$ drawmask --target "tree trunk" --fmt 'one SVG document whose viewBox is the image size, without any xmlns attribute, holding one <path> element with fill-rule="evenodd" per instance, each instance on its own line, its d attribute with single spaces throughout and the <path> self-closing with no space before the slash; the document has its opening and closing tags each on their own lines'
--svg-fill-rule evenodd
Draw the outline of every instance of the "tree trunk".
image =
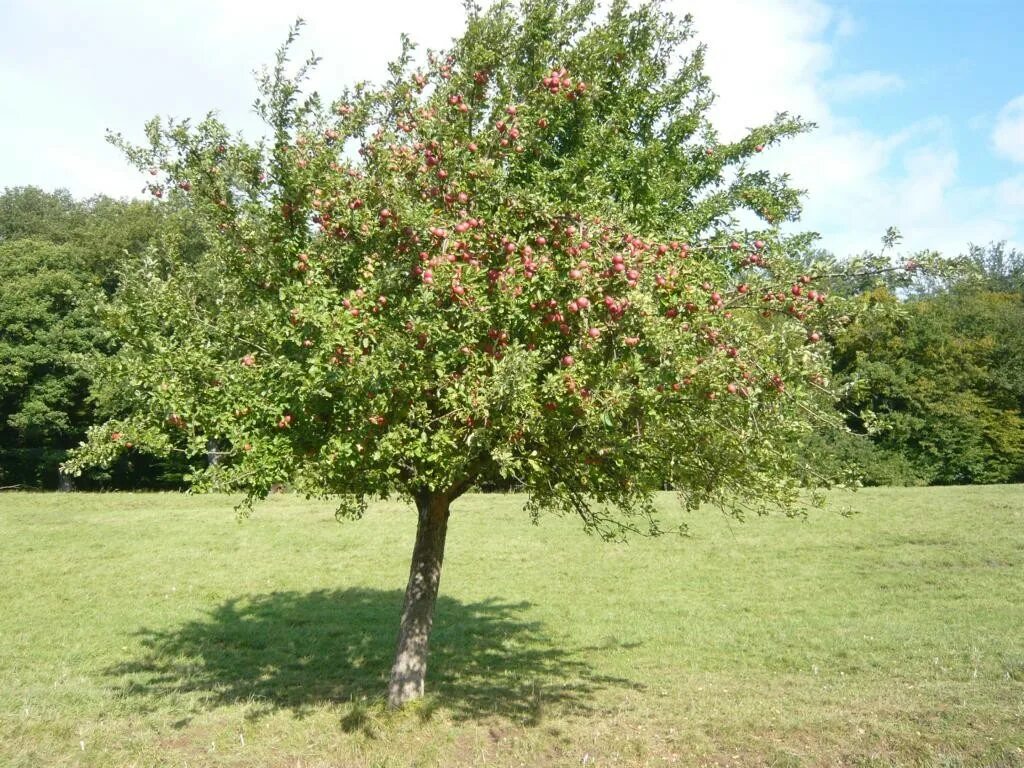
<svg viewBox="0 0 1024 768">
<path fill-rule="evenodd" d="M 423 696 L 427 662 L 428 644 L 439 585 L 451 499 L 445 494 L 425 494 L 417 498 L 418 524 L 408 584 L 402 613 L 395 658 L 391 673 L 388 692 L 388 705 L 395 708 Z"/>
<path fill-rule="evenodd" d="M 213 467 L 220 464 L 221 456 L 218 443 L 215 439 L 211 438 L 207 440 L 206 448 L 207 458 L 209 467 Z"/>
<path fill-rule="evenodd" d="M 62 470 L 58 468 L 58 486 L 57 488 L 58 492 L 71 492 L 75 490 L 75 486 L 73 476 L 67 474 Z"/>
</svg>

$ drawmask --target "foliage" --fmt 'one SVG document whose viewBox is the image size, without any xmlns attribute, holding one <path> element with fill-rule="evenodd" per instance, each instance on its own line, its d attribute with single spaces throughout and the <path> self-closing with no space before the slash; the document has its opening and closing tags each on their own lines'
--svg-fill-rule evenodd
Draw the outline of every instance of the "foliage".
<svg viewBox="0 0 1024 768">
<path fill-rule="evenodd" d="M 85 217 L 83 208 L 65 189 L 49 193 L 35 187 L 6 188 L 0 198 L 0 241 L 7 242 L 20 239 L 34 239 L 61 245 L 70 243 L 83 224 Z"/>
<path fill-rule="evenodd" d="M 650 491 L 667 479 L 689 505 L 732 497 L 738 510 L 795 501 L 800 475 L 791 446 L 813 429 L 815 392 L 827 383 L 828 353 L 817 343 L 843 310 L 815 286 L 798 258 L 809 240 L 782 237 L 776 226 L 799 213 L 799 196 L 786 179 L 751 167 L 754 156 L 808 126 L 785 114 L 730 144 L 719 141 L 705 114 L 712 98 L 688 19 L 674 19 L 657 2 L 634 9 L 619 1 L 598 17 L 591 2 L 527 2 L 470 11 L 465 31 L 452 48 L 417 67 L 409 41 L 383 86 L 357 85 L 329 103 L 300 89 L 312 58 L 288 76 L 287 44 L 262 78 L 256 107 L 271 132 L 267 141 L 237 139 L 217 120 L 148 123 L 146 147 L 112 139 L 149 178 L 154 197 L 187 206 L 212 246 L 194 265 L 169 257 L 128 274 L 106 316 L 123 344 L 102 375 L 136 396 L 121 418 L 96 428 L 69 467 L 109 462 L 127 447 L 197 456 L 214 440 L 224 459 L 195 476 L 197 488 L 244 489 L 252 500 L 285 481 L 310 494 L 346 498 L 341 513 L 358 513 L 368 495 L 457 495 L 476 483 L 503 478 L 520 481 L 534 513 L 546 508 L 582 516 L 586 528 L 610 536 L 655 530 Z M 738 231 L 734 214 L 750 210 L 762 223 L 757 231 Z"/>
<path fill-rule="evenodd" d="M 1024 294 L 1024 253 L 1015 249 L 1007 249 L 1005 242 L 993 242 L 986 247 L 971 245 L 965 258 L 974 268 L 976 283 L 994 291 Z"/>
<path fill-rule="evenodd" d="M 76 443 L 85 427 L 88 380 L 76 356 L 100 346 L 99 332 L 88 311 L 96 299 L 96 291 L 76 252 L 71 247 L 30 239 L 0 242 L 0 438 L 4 456 L 4 480 L 39 482 L 42 471 L 54 471 L 65 450 Z M 56 473 L 46 481 L 56 482 Z"/>
<path fill-rule="evenodd" d="M 844 473 L 852 474 L 856 482 L 865 486 L 916 486 L 925 485 L 927 481 L 922 471 L 911 462 L 905 454 L 879 444 L 863 432 L 854 431 L 845 423 L 811 435 L 800 444 L 800 450 L 806 464 L 827 476 L 840 476 Z"/>
<path fill-rule="evenodd" d="M 181 244 L 178 250 L 187 257 L 198 248 L 198 242 L 181 213 L 137 201 L 118 201 L 103 197 L 78 202 L 65 191 L 48 193 L 33 187 L 7 189 L 0 197 L 0 478 L 4 483 L 53 487 L 57 482 L 57 467 L 66 457 L 67 450 L 84 439 L 86 427 L 101 417 L 90 397 L 92 355 L 108 355 L 114 346 L 93 309 L 116 286 L 118 265 L 126 258 L 135 260 L 156 238 Z M 181 473 L 161 480 L 159 475 L 169 468 L 132 456 L 95 479 L 113 480 L 119 487 L 136 487 L 140 482 L 155 485 L 180 482 Z"/>
<path fill-rule="evenodd" d="M 1014 289 L 1013 253 L 1005 255 L 999 246 L 986 252 L 975 250 L 968 256 L 976 268 L 974 275 L 943 290 L 921 292 L 902 302 L 884 287 L 865 296 L 878 311 L 863 313 L 839 340 L 836 357 L 836 373 L 849 384 L 841 406 L 855 413 L 850 426 L 871 432 L 877 445 L 885 451 L 904 455 L 927 482 L 947 484 L 958 483 L 1014 482 L 1024 479 L 1024 292 Z"/>
</svg>

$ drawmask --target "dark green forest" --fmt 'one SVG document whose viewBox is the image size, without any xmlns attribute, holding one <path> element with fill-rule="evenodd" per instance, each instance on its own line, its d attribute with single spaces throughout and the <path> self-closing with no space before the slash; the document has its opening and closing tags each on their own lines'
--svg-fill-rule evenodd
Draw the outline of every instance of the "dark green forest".
<svg viewBox="0 0 1024 768">
<path fill-rule="evenodd" d="M 830 286 L 832 291 L 856 298 L 862 309 L 841 335 L 830 340 L 834 347 L 832 397 L 822 395 L 819 433 L 803 447 L 808 466 L 851 465 L 866 485 L 940 485 L 1024 482 L 1024 254 L 997 244 L 966 247 L 959 276 L 940 280 L 888 272 L 861 282 L 845 279 Z M 96 388 L 90 371 L 117 347 L 117 337 L 104 326 L 101 307 L 117 288 L 119 269 L 133 261 L 154 258 L 172 248 L 185 256 L 201 253 L 204 240 L 185 212 L 168 203 L 116 200 L 102 196 L 79 201 L 66 192 L 23 187 L 7 189 L 0 197 L 0 487 L 43 488 L 71 487 L 58 469 L 68 450 L 83 440 L 88 426 L 118 413 L 121 394 Z M 84 489 L 185 488 L 191 462 L 205 462 L 205 456 L 158 459 L 132 452 L 111 468 L 74 481 Z"/>
<path fill-rule="evenodd" d="M 55 488 L 65 481 L 58 469 L 68 450 L 84 439 L 86 428 L 116 408 L 117 394 L 95 391 L 90 373 L 95 362 L 116 349 L 116 341 L 104 327 L 97 308 L 117 289 L 119 265 L 169 246 L 189 251 L 203 246 L 184 215 L 167 206 L 99 197 L 78 201 L 64 191 L 49 193 L 33 187 L 7 189 L 0 197 L 0 487 Z M 81 488 L 181 488 L 188 464 L 183 460 L 165 461 L 134 454 L 110 469 L 76 481 Z"/>
</svg>

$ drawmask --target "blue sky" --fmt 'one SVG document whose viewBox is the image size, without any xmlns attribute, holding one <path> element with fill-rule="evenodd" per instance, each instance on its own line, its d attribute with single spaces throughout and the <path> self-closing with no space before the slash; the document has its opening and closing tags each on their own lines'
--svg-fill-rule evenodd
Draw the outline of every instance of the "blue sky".
<svg viewBox="0 0 1024 768">
<path fill-rule="evenodd" d="M 820 231 L 823 246 L 841 255 L 877 248 L 882 232 L 892 224 L 904 230 L 904 250 L 935 249 L 952 255 L 968 245 L 1002 239 L 1024 248 L 1024 66 L 1020 59 L 1024 4 L 1021 0 L 851 0 L 669 0 L 675 11 L 693 13 L 700 37 L 708 47 L 708 70 L 719 96 L 712 115 L 725 138 L 786 109 L 819 123 L 819 130 L 758 158 L 767 167 L 790 172 L 796 184 L 808 190 L 802 228 Z M 358 78 L 380 78 L 403 30 L 425 46 L 440 47 L 460 28 L 461 4 L 458 0 L 423 2 L 294 2 L 177 0 L 173 3 L 123 0 L 0 0 L 0 24 L 6 35 L 0 54 L 0 187 L 33 184 L 46 188 L 65 187 L 77 195 L 135 195 L 143 183 L 103 140 L 106 127 L 139 137 L 143 121 L 155 114 L 197 117 L 214 108 L 231 127 L 257 130 L 249 109 L 254 93 L 251 71 L 267 61 L 297 14 L 309 21 L 301 42 L 325 58 L 313 84 L 327 94 Z"/>
<path fill-rule="evenodd" d="M 872 69 L 895 74 L 903 81 L 903 87 L 880 95 L 874 104 L 858 103 L 844 106 L 840 113 L 851 119 L 860 119 L 871 130 L 889 133 L 928 115 L 947 121 L 953 142 L 960 154 L 964 181 L 980 185 L 997 180 L 1006 168 L 1006 161 L 993 151 L 987 130 L 1000 110 L 1011 98 L 1024 94 L 1024 48 L 1021 37 L 1024 27 L 1024 3 L 1004 0 L 887 2 L 876 0 L 862 0 L 844 7 L 857 20 L 855 33 L 839 42 L 837 54 L 837 71 L 848 74 Z"/>
</svg>

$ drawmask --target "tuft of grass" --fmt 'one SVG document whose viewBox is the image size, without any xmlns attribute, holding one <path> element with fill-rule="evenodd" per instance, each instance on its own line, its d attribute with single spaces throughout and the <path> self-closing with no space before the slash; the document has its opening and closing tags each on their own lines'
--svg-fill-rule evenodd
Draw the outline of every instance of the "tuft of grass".
<svg viewBox="0 0 1024 768">
<path fill-rule="evenodd" d="M 232 498 L 155 494 L 0 494 L 0 765 L 5 766 L 562 766 L 695 765 L 818 766 L 1024 766 L 1024 488 L 873 489 L 831 497 L 832 510 L 854 508 L 850 519 L 827 510 L 800 521 L 772 517 L 731 524 L 711 510 L 686 517 L 690 536 L 607 544 L 583 535 L 571 519 L 545 518 L 537 528 L 521 513 L 522 497 L 481 494 L 460 499 L 453 508 L 424 702 L 395 714 L 382 703 L 414 533 L 415 514 L 397 503 L 379 503 L 359 522 L 336 523 L 331 506 L 278 495 L 239 523 Z M 678 518 L 668 494 L 660 501 L 667 517 Z"/>
</svg>

